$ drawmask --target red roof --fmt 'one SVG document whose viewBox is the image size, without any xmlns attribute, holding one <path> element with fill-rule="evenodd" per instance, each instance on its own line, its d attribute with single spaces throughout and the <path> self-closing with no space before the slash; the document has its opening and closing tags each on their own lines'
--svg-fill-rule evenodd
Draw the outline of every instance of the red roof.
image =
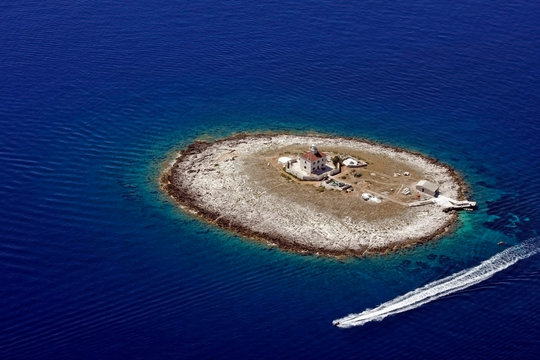
<svg viewBox="0 0 540 360">
<path fill-rule="evenodd" d="M 306 153 L 301 155 L 301 157 L 311 162 L 313 162 L 323 157 L 327 157 L 325 156 L 327 155 L 321 152 L 314 153 L 313 151 L 310 151 Z"/>
</svg>

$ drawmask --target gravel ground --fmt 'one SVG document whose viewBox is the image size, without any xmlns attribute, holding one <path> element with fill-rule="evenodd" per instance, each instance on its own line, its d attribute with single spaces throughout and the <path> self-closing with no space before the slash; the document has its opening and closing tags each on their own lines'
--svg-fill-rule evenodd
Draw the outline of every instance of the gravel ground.
<svg viewBox="0 0 540 360">
<path fill-rule="evenodd" d="M 364 153 L 372 159 L 380 158 L 413 169 L 424 177 L 439 183 L 441 194 L 454 198 L 462 198 L 465 187 L 459 175 L 447 166 L 422 155 L 361 140 L 314 135 L 241 135 L 212 142 L 196 142 L 184 150 L 162 177 L 163 188 L 185 208 L 222 227 L 252 238 L 270 243 L 292 251 L 339 256 L 386 252 L 393 249 L 430 240 L 450 230 L 457 217 L 454 213 L 445 213 L 435 205 L 411 208 L 384 202 L 380 204 L 367 204 L 358 198 L 335 192 L 319 193 L 316 188 L 297 183 L 293 184 L 281 175 L 280 171 L 261 161 L 274 152 L 277 159 L 281 149 L 296 145 L 308 147 L 312 143 L 317 144 L 320 149 L 349 149 L 353 152 Z M 365 211 L 352 211 L 346 210 L 364 207 Z M 336 206 L 345 210 L 336 212 Z M 367 214 L 380 214 L 374 218 Z M 317 201 L 311 201 L 315 196 L 319 197 Z"/>
</svg>

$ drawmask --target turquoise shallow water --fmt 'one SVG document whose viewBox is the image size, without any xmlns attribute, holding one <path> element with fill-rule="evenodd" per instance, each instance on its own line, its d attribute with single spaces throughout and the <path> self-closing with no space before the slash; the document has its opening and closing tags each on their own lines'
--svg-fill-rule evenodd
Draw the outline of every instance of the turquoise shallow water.
<svg viewBox="0 0 540 360">
<path fill-rule="evenodd" d="M 425 3 L 336 5 L 332 3 L 272 2 L 256 5 L 243 2 L 182 4 L 136 1 L 124 7 L 109 1 L 79 3 L 26 1 L 5 3 L 0 14 L 0 80 L 0 167 L 0 258 L 1 278 L 0 352 L 1 358 L 352 358 L 537 358 L 540 349 L 538 258 L 533 256 L 481 283 L 411 311 L 348 330 L 333 328 L 331 320 L 373 307 L 430 282 L 478 264 L 505 249 L 497 244 L 500 240 L 511 245 L 536 237 L 539 226 L 540 105 L 537 4 L 527 3 Z M 423 152 L 457 168 L 471 186 L 471 197 L 480 204 L 476 212 L 460 214 L 458 231 L 435 242 L 389 255 L 342 261 L 286 253 L 247 241 L 185 215 L 158 188 L 159 171 L 175 152 L 198 138 L 219 138 L 240 131 L 269 131 L 323 132 L 361 137 Z"/>
</svg>

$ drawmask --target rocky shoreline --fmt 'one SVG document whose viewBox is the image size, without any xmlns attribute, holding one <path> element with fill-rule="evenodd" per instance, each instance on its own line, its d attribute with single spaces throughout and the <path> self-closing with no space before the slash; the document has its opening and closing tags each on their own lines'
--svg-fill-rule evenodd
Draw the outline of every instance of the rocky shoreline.
<svg viewBox="0 0 540 360">
<path fill-rule="evenodd" d="M 318 135 L 268 134 L 239 134 L 234 136 L 210 142 L 194 142 L 185 149 L 161 175 L 161 187 L 185 209 L 216 225 L 246 237 L 297 253 L 336 256 L 360 256 L 368 254 L 383 253 L 425 242 L 441 236 L 454 228 L 457 217 L 456 212 L 444 213 L 436 207 L 404 208 L 401 214 L 370 221 L 350 214 L 337 215 L 326 212 L 324 208 L 316 207 L 304 199 L 276 193 L 273 189 L 287 185 L 278 172 L 270 187 L 266 182 L 257 181 L 257 169 L 250 165 L 256 153 L 276 151 L 290 145 L 316 143 L 324 147 L 338 146 L 342 148 L 358 149 L 363 152 L 387 158 L 398 163 L 417 168 L 439 183 L 442 193 L 458 198 L 466 196 L 467 188 L 460 175 L 447 165 L 418 153 L 368 141 L 350 138 Z"/>
</svg>

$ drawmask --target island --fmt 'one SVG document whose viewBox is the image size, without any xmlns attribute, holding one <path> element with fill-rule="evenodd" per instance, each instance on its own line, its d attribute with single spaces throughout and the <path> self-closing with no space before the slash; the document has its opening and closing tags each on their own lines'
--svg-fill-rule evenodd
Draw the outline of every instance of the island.
<svg viewBox="0 0 540 360">
<path fill-rule="evenodd" d="M 452 230 L 457 218 L 456 209 L 473 209 L 477 203 L 465 200 L 467 187 L 460 175 L 449 166 L 419 153 L 361 139 L 315 134 L 239 134 L 231 137 L 210 141 L 196 141 L 180 152 L 176 158 L 164 171 L 161 177 L 161 186 L 182 208 L 220 227 L 258 241 L 287 250 L 305 254 L 340 256 L 358 256 L 376 253 L 382 253 L 434 239 Z"/>
</svg>

